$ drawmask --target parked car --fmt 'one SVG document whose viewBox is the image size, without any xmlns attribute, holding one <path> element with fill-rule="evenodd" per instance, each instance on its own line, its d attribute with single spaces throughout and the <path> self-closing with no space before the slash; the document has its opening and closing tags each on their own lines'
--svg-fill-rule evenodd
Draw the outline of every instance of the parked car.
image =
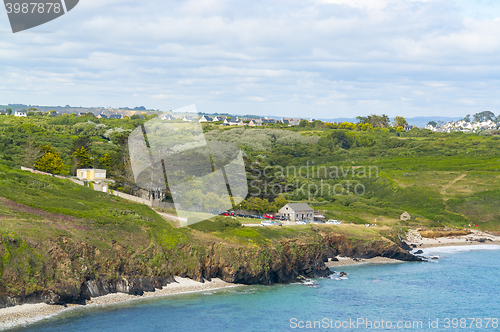
<svg viewBox="0 0 500 332">
<path fill-rule="evenodd" d="M 261 223 L 262 226 L 273 226 L 274 224 L 272 220 L 262 220 Z"/>
<path fill-rule="evenodd" d="M 275 219 L 274 215 L 270 214 L 265 214 L 264 213 L 263 218 L 270 219 Z"/>
<path fill-rule="evenodd" d="M 282 226 L 282 224 L 278 222 L 273 220 L 268 219 L 266 220 L 262 220 L 261 223 L 262 226 Z"/>
<path fill-rule="evenodd" d="M 341 222 L 337 220 L 331 220 L 333 219 L 329 220 L 326 222 L 326 224 L 339 225 L 341 224 Z"/>
<path fill-rule="evenodd" d="M 236 214 L 236 216 L 246 218 L 249 216 L 245 214 L 243 214 L 239 213 L 241 214 Z"/>
<path fill-rule="evenodd" d="M 251 215 L 248 217 L 255 219 L 260 219 L 260 216 L 255 214 Z"/>
<path fill-rule="evenodd" d="M 298 225 L 305 225 L 308 223 L 304 220 L 298 220 L 300 221 L 296 221 L 295 224 Z"/>
<path fill-rule="evenodd" d="M 319 224 L 323 224 L 326 222 L 319 220 L 314 220 L 310 222 L 313 222 L 311 223 Z"/>
</svg>

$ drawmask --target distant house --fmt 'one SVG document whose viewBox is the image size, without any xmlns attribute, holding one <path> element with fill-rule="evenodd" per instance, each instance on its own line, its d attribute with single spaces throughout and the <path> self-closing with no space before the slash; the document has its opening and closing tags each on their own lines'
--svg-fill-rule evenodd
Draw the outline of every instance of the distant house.
<svg viewBox="0 0 500 332">
<path fill-rule="evenodd" d="M 411 219 L 411 217 L 409 213 L 405 211 L 402 215 L 401 213 L 400 220 L 401 220 L 405 221 Z"/>
<path fill-rule="evenodd" d="M 106 170 L 102 169 L 77 169 L 77 178 L 83 181 L 101 181 L 106 179 Z"/>
<path fill-rule="evenodd" d="M 242 123 L 242 121 L 237 118 L 234 119 L 234 120 L 226 118 L 222 124 L 223 125 L 241 125 L 240 122 Z M 243 124 L 244 126 L 244 123 Z"/>
<path fill-rule="evenodd" d="M 224 121 L 224 118 L 220 116 L 215 116 L 212 120 L 212 122 L 220 122 Z"/>
<path fill-rule="evenodd" d="M 186 121 L 189 122 L 193 121 L 193 118 L 190 116 L 184 116 L 182 119 L 182 121 Z"/>
<path fill-rule="evenodd" d="M 253 126 L 251 127 L 258 126 L 262 126 L 263 121 L 261 120 L 263 119 L 253 119 L 249 122 L 249 126 Z"/>
<path fill-rule="evenodd" d="M 412 125 L 406 125 L 408 126 L 404 126 L 404 130 L 407 131 L 409 131 L 415 127 Z"/>
<path fill-rule="evenodd" d="M 16 110 L 14 114 L 14 116 L 19 117 L 27 117 L 27 112 L 24 110 Z"/>
<path fill-rule="evenodd" d="M 312 220 L 314 217 L 314 209 L 310 207 L 307 203 L 288 203 L 277 212 L 282 216 L 287 217 L 292 221 L 307 220 Z"/>
<path fill-rule="evenodd" d="M 165 114 L 161 116 L 160 119 L 163 120 L 175 120 L 175 116 L 174 118 L 171 114 Z"/>
<path fill-rule="evenodd" d="M 284 124 L 288 124 L 290 126 L 294 126 L 299 124 L 301 119 L 297 118 L 281 118 L 281 122 Z"/>
<path fill-rule="evenodd" d="M 212 122 L 213 120 L 212 118 L 206 115 L 205 115 L 203 116 L 199 119 L 200 124 L 201 123 L 205 122 Z"/>
<path fill-rule="evenodd" d="M 122 115 L 120 114 L 111 114 L 109 117 L 109 119 L 122 119 Z"/>
<path fill-rule="evenodd" d="M 263 120 L 262 118 L 262 123 L 265 124 L 275 124 L 276 122 L 276 120 L 275 119 L 265 118 Z"/>
<path fill-rule="evenodd" d="M 101 113 L 102 114 L 98 114 L 96 117 L 96 118 L 101 119 L 102 118 L 107 119 L 108 118 L 105 114 Z"/>
</svg>

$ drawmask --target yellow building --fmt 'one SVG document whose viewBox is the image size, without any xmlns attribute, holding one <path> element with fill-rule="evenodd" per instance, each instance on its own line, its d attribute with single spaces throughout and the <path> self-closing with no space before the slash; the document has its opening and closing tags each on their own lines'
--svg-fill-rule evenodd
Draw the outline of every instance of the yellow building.
<svg viewBox="0 0 500 332">
<path fill-rule="evenodd" d="M 102 169 L 77 169 L 77 178 L 83 181 L 98 181 L 105 180 L 106 178 L 106 170 Z"/>
</svg>

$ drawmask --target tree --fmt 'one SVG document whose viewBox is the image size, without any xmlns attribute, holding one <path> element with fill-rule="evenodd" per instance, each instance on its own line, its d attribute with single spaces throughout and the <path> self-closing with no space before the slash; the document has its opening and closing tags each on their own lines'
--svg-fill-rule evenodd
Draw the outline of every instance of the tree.
<svg viewBox="0 0 500 332">
<path fill-rule="evenodd" d="M 338 129 L 354 130 L 356 128 L 356 124 L 347 122 L 343 122 L 338 125 Z"/>
<path fill-rule="evenodd" d="M 110 154 L 109 153 L 105 153 L 99 160 L 100 165 L 105 168 L 109 170 L 109 169 L 111 166 L 111 161 L 112 159 Z"/>
<path fill-rule="evenodd" d="M 357 123 L 357 128 L 358 126 L 359 130 L 364 131 L 368 131 L 373 130 L 373 128 L 371 124 L 367 123 L 359 123 L 358 125 Z"/>
<path fill-rule="evenodd" d="M 476 113 L 474 116 L 474 122 L 481 122 L 489 120 L 494 121 L 495 119 L 495 115 L 493 112 L 489 111 L 482 111 L 484 112 Z"/>
<path fill-rule="evenodd" d="M 75 168 L 88 168 L 92 167 L 92 158 L 88 151 L 85 147 L 81 147 L 74 151 L 73 154 Z"/>
<path fill-rule="evenodd" d="M 470 114 L 466 114 L 468 115 L 463 119 L 462 120 L 468 123 L 472 122 L 471 121 L 471 116 Z"/>
<path fill-rule="evenodd" d="M 426 125 L 430 126 L 429 125 L 433 127 L 437 127 L 437 123 L 435 121 L 431 121 Z"/>
<path fill-rule="evenodd" d="M 304 119 L 303 119 L 300 121 L 298 126 L 301 127 L 306 127 L 308 125 L 308 121 Z"/>
<path fill-rule="evenodd" d="M 21 156 L 21 162 L 23 166 L 32 168 L 33 166 L 34 168 L 35 163 L 43 154 L 41 148 L 35 143 L 34 139 L 30 137 L 27 141 L 23 152 Z"/>
<path fill-rule="evenodd" d="M 74 151 L 82 147 L 83 147 L 88 150 L 90 146 L 91 142 L 90 137 L 86 135 L 81 135 L 83 136 L 79 136 L 73 141 L 72 150 Z"/>
<path fill-rule="evenodd" d="M 405 118 L 401 116 L 397 116 L 394 118 L 393 125 L 395 127 L 403 127 L 408 126 L 408 124 Z"/>
<path fill-rule="evenodd" d="M 43 154 L 35 163 L 35 168 L 41 171 L 50 173 L 57 174 L 61 173 L 64 168 L 64 163 L 57 152 L 55 151 L 53 147 L 49 145 L 46 145 L 41 147 Z"/>
<path fill-rule="evenodd" d="M 5 111 L 7 111 L 7 115 L 12 115 L 12 110 L 13 109 L 9 108 Z"/>
<path fill-rule="evenodd" d="M 357 118 L 360 124 L 361 123 L 366 123 L 370 124 L 374 127 L 378 127 L 385 128 L 389 127 L 389 118 L 387 115 L 383 114 L 381 116 L 373 114 L 366 117 L 358 116 Z"/>
</svg>

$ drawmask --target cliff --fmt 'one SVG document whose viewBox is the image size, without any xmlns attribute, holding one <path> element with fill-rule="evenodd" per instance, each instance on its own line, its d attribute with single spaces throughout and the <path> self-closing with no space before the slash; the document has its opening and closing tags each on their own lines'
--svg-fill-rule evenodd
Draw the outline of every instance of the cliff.
<svg viewBox="0 0 500 332">
<path fill-rule="evenodd" d="M 103 250 L 84 242 L 78 242 L 66 237 L 60 237 L 53 240 L 36 242 L 32 240 L 28 243 L 15 236 L 3 236 L 2 241 L 5 258 L 5 244 L 8 243 L 9 251 L 17 253 L 16 261 L 21 262 L 23 258 L 32 264 L 31 271 L 25 271 L 19 266 L 13 268 L 4 265 L 1 284 L 0 307 L 4 307 L 28 303 L 45 302 L 51 304 L 77 303 L 84 304 L 86 299 L 117 292 L 139 295 L 146 291 L 153 291 L 174 281 L 172 276 L 177 275 L 203 282 L 204 279 L 219 278 L 227 282 L 245 284 L 262 284 L 287 283 L 296 281 L 299 276 L 314 278 L 327 276 L 332 273 L 323 263 L 338 255 L 356 258 L 369 258 L 379 256 L 409 261 L 420 260 L 390 241 L 381 240 L 351 239 L 345 236 L 331 233 L 320 233 L 311 241 L 306 242 L 296 239 L 281 240 L 265 246 L 244 247 L 221 243 L 209 242 L 202 244 L 185 244 L 165 252 L 158 247 L 153 247 L 139 254 L 123 247 L 116 243 L 111 243 L 107 249 Z M 36 262 L 36 251 L 44 251 L 43 261 Z M 33 269 L 38 270 L 33 276 Z"/>
</svg>

